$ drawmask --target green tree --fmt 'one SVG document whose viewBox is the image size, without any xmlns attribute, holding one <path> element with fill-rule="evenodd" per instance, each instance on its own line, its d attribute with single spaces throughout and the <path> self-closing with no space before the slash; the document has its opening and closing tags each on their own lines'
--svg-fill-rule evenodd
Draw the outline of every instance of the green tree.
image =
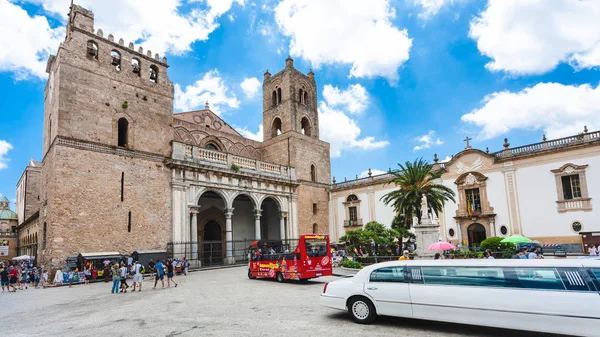
<svg viewBox="0 0 600 337">
<path fill-rule="evenodd" d="M 397 189 L 384 195 L 381 199 L 387 206 L 392 205 L 396 214 L 402 214 L 405 223 L 408 223 L 413 216 L 417 217 L 418 223 L 421 223 L 422 214 L 421 205 L 423 196 L 426 197 L 428 206 L 437 216 L 442 209 L 444 204 L 448 200 L 455 202 L 455 193 L 449 188 L 436 182 L 442 175 L 441 171 L 432 171 L 433 166 L 421 158 L 412 163 L 407 161 L 404 166 L 401 164 L 397 164 L 400 168 L 391 172 L 393 179 L 385 185 L 394 183 Z"/>
<path fill-rule="evenodd" d="M 352 251 L 356 248 L 357 249 L 362 248 L 363 252 L 371 252 L 371 254 L 383 255 L 395 243 L 394 239 L 399 237 L 397 230 L 386 228 L 383 224 L 373 221 L 366 224 L 364 229 L 348 230 L 344 236 L 340 237 L 340 241 L 347 242 L 347 248 Z"/>
</svg>

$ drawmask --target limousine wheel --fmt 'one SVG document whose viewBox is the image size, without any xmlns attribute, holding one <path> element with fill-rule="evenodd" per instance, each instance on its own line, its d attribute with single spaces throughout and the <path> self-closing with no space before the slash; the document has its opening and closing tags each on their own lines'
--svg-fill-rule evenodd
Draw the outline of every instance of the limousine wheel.
<svg viewBox="0 0 600 337">
<path fill-rule="evenodd" d="M 349 302 L 348 309 L 350 314 L 355 322 L 362 324 L 368 324 L 374 321 L 376 317 L 375 307 L 370 300 L 366 298 L 361 296 L 353 297 Z"/>
<path fill-rule="evenodd" d="M 276 276 L 277 282 L 281 283 L 281 282 L 285 281 L 284 280 L 283 276 L 281 272 L 277 272 Z"/>
</svg>

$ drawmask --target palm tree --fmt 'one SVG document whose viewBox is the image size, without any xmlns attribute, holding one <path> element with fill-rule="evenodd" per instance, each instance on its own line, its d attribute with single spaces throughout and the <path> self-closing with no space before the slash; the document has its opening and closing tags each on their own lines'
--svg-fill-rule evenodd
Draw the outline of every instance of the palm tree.
<svg viewBox="0 0 600 337">
<path fill-rule="evenodd" d="M 385 195 L 380 199 L 387 205 L 392 205 L 396 214 L 400 214 L 404 216 L 405 223 L 414 216 L 418 218 L 418 223 L 421 223 L 422 214 L 421 205 L 423 196 L 426 196 L 428 206 L 437 216 L 439 212 L 443 207 L 445 202 L 449 200 L 455 202 L 455 193 L 449 188 L 441 184 L 436 183 L 436 180 L 441 178 L 443 172 L 439 171 L 433 172 L 432 170 L 433 166 L 421 158 L 412 163 L 407 161 L 404 166 L 401 164 L 397 164 L 400 168 L 391 172 L 393 179 L 385 185 L 392 184 L 399 188 Z"/>
</svg>

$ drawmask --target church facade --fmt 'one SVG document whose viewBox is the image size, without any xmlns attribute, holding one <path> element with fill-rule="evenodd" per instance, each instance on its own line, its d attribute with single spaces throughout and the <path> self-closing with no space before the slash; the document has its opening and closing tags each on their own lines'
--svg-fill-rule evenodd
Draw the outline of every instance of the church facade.
<svg viewBox="0 0 600 337">
<path fill-rule="evenodd" d="M 502 150 L 492 153 L 475 149 L 469 145 L 447 162 L 441 163 L 434 157 L 434 169 L 443 172 L 440 183 L 452 189 L 456 195 L 456 203 L 446 202 L 443 212 L 433 219 L 440 227 L 439 239 L 465 247 L 477 247 L 486 237 L 497 236 L 523 235 L 548 246 L 561 246 L 562 250 L 585 251 L 589 244 L 600 244 L 600 214 L 594 201 L 600 190 L 600 131 L 589 132 L 586 127 L 583 133 L 569 137 L 551 140 L 544 139 L 540 143 L 511 147 L 506 138 Z M 391 208 L 384 205 L 380 200 L 382 196 L 393 190 L 394 186 L 386 183 L 393 177 L 389 174 L 383 174 L 350 181 L 336 182 L 332 185 L 332 213 L 330 225 L 333 239 L 339 238 L 346 230 L 359 228 L 371 220 L 390 226 L 395 215 Z"/>
<path fill-rule="evenodd" d="M 276 239 L 296 239 L 302 232 L 328 233 L 328 196 L 330 176 L 329 144 L 319 139 L 316 80 L 312 71 L 304 74 L 295 69 L 291 57 L 286 60 L 285 68 L 272 76 L 267 70 L 263 83 L 265 139 L 263 143 L 246 139 L 210 110 L 208 102 L 203 110 L 173 114 L 174 87 L 167 75 L 167 59 L 113 37 L 94 27 L 94 13 L 74 4 L 71 9 L 65 40 L 47 63 L 48 80 L 45 90 L 43 157 L 41 163 L 27 168 L 26 173 L 37 178 L 21 181 L 18 186 L 18 209 L 24 213 L 17 229 L 20 236 L 30 235 L 35 238 L 34 248 L 39 264 L 58 267 L 68 258 L 82 253 L 116 251 L 126 254 L 143 250 L 165 250 L 169 244 L 186 243 L 186 250 L 173 255 L 201 259 L 207 252 L 204 242 L 211 242 L 210 253 L 226 263 L 235 263 L 233 242 L 237 240 Z"/>
</svg>

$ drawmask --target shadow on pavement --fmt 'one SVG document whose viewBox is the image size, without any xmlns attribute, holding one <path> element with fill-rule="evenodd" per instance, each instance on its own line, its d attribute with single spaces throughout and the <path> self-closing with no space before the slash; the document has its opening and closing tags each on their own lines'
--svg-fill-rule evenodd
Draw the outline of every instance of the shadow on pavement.
<svg viewBox="0 0 600 337">
<path fill-rule="evenodd" d="M 408 329 L 421 330 L 433 332 L 439 332 L 451 334 L 458 334 L 462 336 L 484 337 L 512 337 L 516 336 L 521 337 L 568 337 L 564 335 L 549 334 L 497 328 L 468 325 L 453 323 L 401 318 L 394 317 L 380 316 L 371 324 L 392 327 L 396 327 L 400 329 Z M 348 324 L 358 324 L 353 322 L 348 313 L 344 311 L 341 311 L 326 315 L 330 319 L 338 321 L 347 321 Z"/>
</svg>

